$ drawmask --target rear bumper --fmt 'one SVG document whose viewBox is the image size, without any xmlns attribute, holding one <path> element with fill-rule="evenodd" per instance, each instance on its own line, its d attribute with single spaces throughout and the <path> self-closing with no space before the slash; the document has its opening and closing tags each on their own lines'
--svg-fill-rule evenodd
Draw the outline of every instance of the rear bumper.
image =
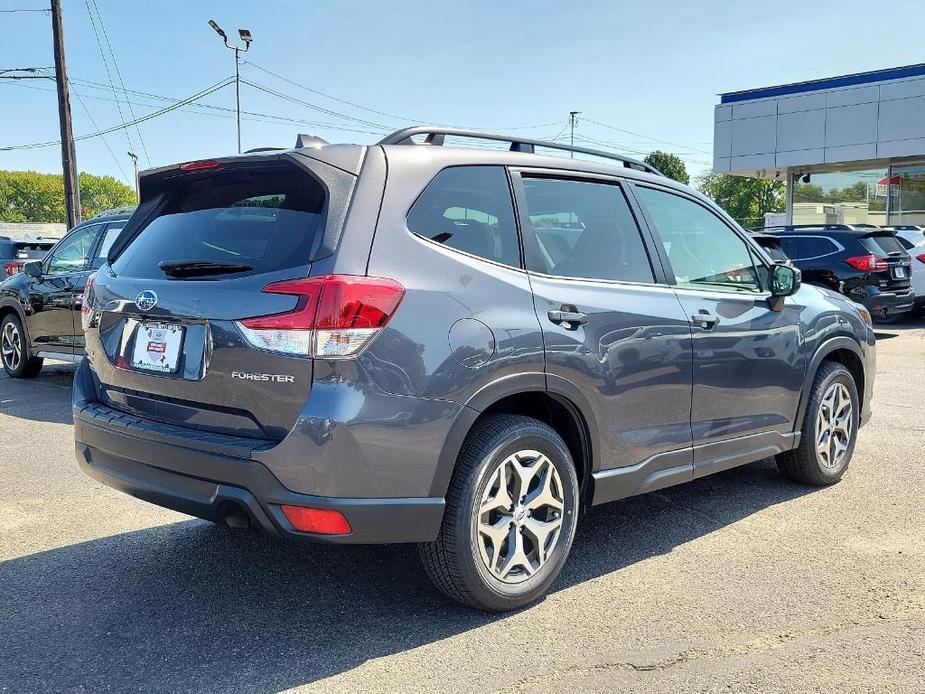
<svg viewBox="0 0 925 694">
<path fill-rule="evenodd" d="M 287 489 L 267 467 L 259 462 L 235 455 L 233 449 L 216 445 L 209 451 L 177 444 L 162 433 L 147 431 L 138 424 L 146 422 L 80 397 L 81 382 L 88 377 L 80 372 L 87 367 L 85 362 L 75 377 L 74 419 L 77 461 L 84 472 L 101 483 L 140 499 L 187 514 L 221 523 L 230 515 L 247 517 L 250 525 L 268 534 L 296 539 L 336 543 L 391 543 L 432 541 L 436 536 L 443 518 L 444 500 L 439 497 L 409 498 L 346 498 L 300 494 Z M 349 521 L 353 532 L 345 535 L 327 535 L 304 533 L 295 530 L 279 508 L 283 504 L 340 511 Z"/>
<path fill-rule="evenodd" d="M 912 289 L 901 292 L 879 292 L 873 293 L 863 299 L 862 303 L 874 317 L 881 316 L 892 316 L 901 314 L 909 311 L 914 308 L 916 297 Z"/>
</svg>

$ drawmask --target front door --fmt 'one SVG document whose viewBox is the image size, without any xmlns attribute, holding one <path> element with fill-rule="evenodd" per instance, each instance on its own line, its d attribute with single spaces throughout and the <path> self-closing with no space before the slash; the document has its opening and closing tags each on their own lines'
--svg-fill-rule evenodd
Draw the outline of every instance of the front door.
<svg viewBox="0 0 925 694">
<path fill-rule="evenodd" d="M 598 434 L 592 444 L 597 473 L 631 469 L 629 482 L 612 486 L 610 493 L 599 493 L 605 483 L 598 479 L 595 500 L 599 501 L 692 478 L 690 417 L 691 361 L 689 324 L 671 287 L 665 283 L 657 263 L 653 263 L 651 238 L 641 231 L 623 187 L 618 180 L 575 178 L 521 171 L 518 182 L 525 255 L 537 313 L 543 331 L 548 387 L 553 391 L 563 382 L 586 401 Z"/>
<path fill-rule="evenodd" d="M 42 264 L 42 277 L 33 280 L 29 290 L 30 313 L 26 317 L 28 333 L 35 349 L 71 354 L 81 332 L 79 309 L 80 296 L 89 273 L 89 257 L 103 225 L 91 224 L 74 230 L 54 247 Z"/>
<path fill-rule="evenodd" d="M 639 185 L 634 189 L 659 239 L 674 279 L 675 290 L 691 326 L 694 371 L 691 425 L 694 444 L 695 475 L 704 474 L 768 455 L 789 446 L 805 372 L 798 304 L 789 296 L 781 305 L 775 305 L 766 289 L 769 270 L 753 245 L 704 203 L 674 191 Z"/>
</svg>

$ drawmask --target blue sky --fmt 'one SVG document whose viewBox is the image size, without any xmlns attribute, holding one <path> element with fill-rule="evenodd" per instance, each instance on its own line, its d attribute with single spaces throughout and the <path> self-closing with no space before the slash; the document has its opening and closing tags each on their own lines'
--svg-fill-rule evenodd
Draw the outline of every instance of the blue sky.
<svg viewBox="0 0 925 694">
<path fill-rule="evenodd" d="M 486 1 L 446 2 L 291 1 L 63 0 L 68 70 L 86 109 L 72 92 L 75 135 L 90 133 L 133 119 L 123 93 L 120 118 L 87 9 L 98 7 L 125 88 L 155 96 L 128 95 L 137 118 L 170 104 L 156 97 L 186 98 L 233 74 L 233 57 L 206 23 L 212 17 L 233 37 L 240 26 L 250 29 L 255 39 L 241 72 L 245 79 L 289 98 L 242 86 L 242 108 L 255 114 L 243 121 L 243 148 L 293 145 L 297 132 L 312 132 L 332 141 L 373 142 L 389 129 L 426 122 L 509 131 L 544 139 L 564 134 L 569 110 L 582 111 L 576 134 L 587 143 L 637 155 L 658 148 L 679 153 L 693 173 L 708 168 L 712 149 L 712 111 L 717 93 L 919 62 L 925 5 L 919 2 L 614 2 Z M 196 103 L 218 108 L 178 109 L 127 130 L 77 142 L 78 169 L 131 181 L 130 147 L 140 155 L 142 168 L 233 152 L 236 147 L 233 111 L 235 90 L 230 85 Z M 0 147 L 59 139 L 53 84 L 42 80 L 0 82 Z M 44 12 L 0 12 L 0 69 L 53 66 L 49 15 Z M 0 151 L 1 169 L 61 172 L 59 147 Z M 46 7 L 46 0 L 0 0 L 0 10 Z M 104 41 L 103 47 L 116 88 L 121 84 Z M 282 80 L 258 68 L 278 74 L 315 92 Z"/>
</svg>

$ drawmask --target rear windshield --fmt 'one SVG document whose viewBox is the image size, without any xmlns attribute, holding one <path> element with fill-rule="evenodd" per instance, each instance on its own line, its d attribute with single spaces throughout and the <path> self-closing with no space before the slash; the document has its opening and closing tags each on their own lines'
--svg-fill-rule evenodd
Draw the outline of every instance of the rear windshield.
<svg viewBox="0 0 925 694">
<path fill-rule="evenodd" d="M 13 245 L 13 257 L 19 259 L 42 259 L 54 244 L 51 242 L 15 242 Z"/>
<path fill-rule="evenodd" d="M 233 272 L 230 276 L 259 274 L 308 264 L 316 237 L 323 232 L 325 188 L 311 176 L 292 164 L 279 164 L 271 167 L 228 170 L 205 175 L 193 175 L 168 192 L 155 218 L 146 225 L 111 265 L 117 275 L 154 279 L 168 276 L 157 266 L 164 261 L 193 261 L 197 263 L 233 263 L 250 269 Z"/>
<path fill-rule="evenodd" d="M 863 239 L 864 246 L 873 253 L 877 255 L 889 255 L 895 253 L 905 253 L 905 249 L 895 236 L 891 235 L 875 235 Z"/>
</svg>

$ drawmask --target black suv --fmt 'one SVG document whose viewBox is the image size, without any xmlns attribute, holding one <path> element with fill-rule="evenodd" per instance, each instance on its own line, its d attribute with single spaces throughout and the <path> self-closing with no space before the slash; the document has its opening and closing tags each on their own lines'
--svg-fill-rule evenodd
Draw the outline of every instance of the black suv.
<svg viewBox="0 0 925 694">
<path fill-rule="evenodd" d="M 76 361 L 83 356 L 84 342 L 80 318 L 81 298 L 88 276 L 101 266 L 110 247 L 130 217 L 132 210 L 122 208 L 103 212 L 76 226 L 56 243 L 49 243 L 41 255 L 45 257 L 40 261 L 21 259 L 22 269 L 0 283 L 0 345 L 3 368 L 9 376 L 19 378 L 37 376 L 45 358 Z"/>
<path fill-rule="evenodd" d="M 762 233 L 777 236 L 784 252 L 801 271 L 804 282 L 832 289 L 865 306 L 873 316 L 881 318 L 894 317 L 912 310 L 916 299 L 911 284 L 911 259 L 896 237 L 896 232 L 869 225 L 826 224 L 822 225 L 790 225 L 765 229 Z"/>
<path fill-rule="evenodd" d="M 798 269 L 774 262 L 712 201 L 637 161 L 564 145 L 467 131 L 419 127 L 401 131 L 372 146 L 325 144 L 180 164 L 143 173 L 140 203 L 85 293 L 86 356 L 75 374 L 73 409 L 78 463 L 94 479 L 145 500 L 228 525 L 249 525 L 275 535 L 339 543 L 418 542 L 424 566 L 438 588 L 459 601 L 494 611 L 522 606 L 544 593 L 565 564 L 582 508 L 674 485 L 776 454 L 782 473 L 807 484 L 838 482 L 850 462 L 859 426 L 867 420 L 875 367 L 874 336 L 867 310 L 840 295 L 800 283 Z M 535 153 L 542 148 L 603 156 L 609 164 Z M 499 142 L 504 149 L 454 146 L 471 140 Z"/>
</svg>

